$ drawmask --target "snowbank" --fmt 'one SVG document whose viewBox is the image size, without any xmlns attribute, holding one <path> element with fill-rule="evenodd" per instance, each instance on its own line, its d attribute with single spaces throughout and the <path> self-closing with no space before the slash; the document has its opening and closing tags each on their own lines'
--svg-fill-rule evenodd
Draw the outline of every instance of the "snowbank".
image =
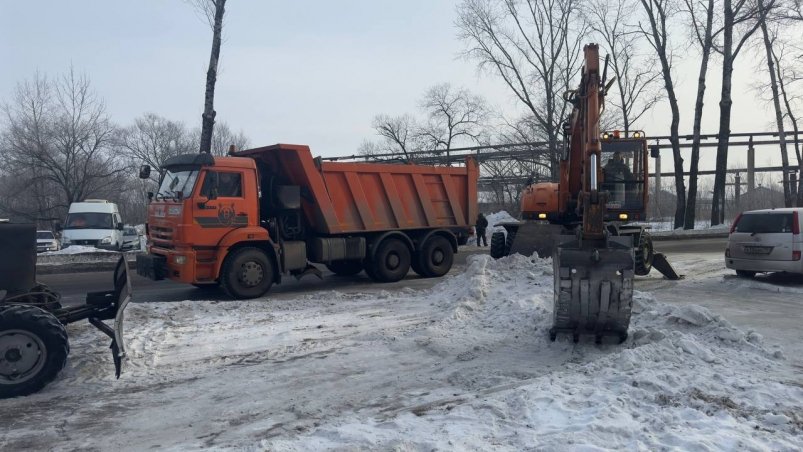
<svg viewBox="0 0 803 452">
<path fill-rule="evenodd" d="M 147 449 L 254 448 L 273 450 L 431 450 L 696 449 L 797 450 L 801 448 L 803 390 L 798 377 L 779 349 L 764 345 L 761 336 L 738 329 L 717 314 L 699 306 L 669 306 L 648 293 L 636 292 L 629 339 L 623 345 L 548 340 L 552 300 L 552 267 L 550 261 L 515 255 L 498 260 L 475 254 L 463 273 L 447 277 L 433 289 L 357 294 L 318 292 L 292 299 L 131 304 L 126 325 L 130 358 L 119 382 L 113 379 L 106 340 L 86 323 L 70 325 L 72 356 L 60 378 L 36 396 L 4 401 L 0 421 L 6 427 L 0 434 L 1 449 L 88 448 L 131 450 Z M 58 423 L 36 422 L 42 418 L 59 419 Z"/>
<path fill-rule="evenodd" d="M 47 256 L 70 255 L 80 254 L 95 253 L 115 253 L 115 251 L 107 250 L 102 249 L 90 246 L 78 245 L 73 245 L 62 249 L 58 251 L 44 252 L 39 254 L 39 256 Z"/>
</svg>

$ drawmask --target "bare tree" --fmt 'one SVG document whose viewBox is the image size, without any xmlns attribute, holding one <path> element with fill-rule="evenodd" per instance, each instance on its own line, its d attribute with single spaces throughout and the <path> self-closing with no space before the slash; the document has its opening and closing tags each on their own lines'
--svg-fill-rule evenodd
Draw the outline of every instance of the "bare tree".
<svg viewBox="0 0 803 452">
<path fill-rule="evenodd" d="M 375 143 L 365 142 L 360 148 L 359 153 L 365 155 L 371 155 L 379 153 L 386 153 L 403 155 L 405 159 L 411 159 L 410 153 L 419 150 L 418 141 L 418 127 L 414 118 L 408 114 L 397 116 L 392 116 L 381 114 L 376 116 L 373 120 L 372 126 L 376 132 L 383 140 L 379 143 Z"/>
<path fill-rule="evenodd" d="M 133 125 L 121 130 L 118 135 L 118 141 L 120 146 L 133 165 L 147 164 L 158 171 L 151 176 L 157 182 L 163 174 L 161 167 L 165 160 L 179 154 L 192 152 L 193 145 L 188 140 L 186 129 L 183 123 L 169 120 L 152 113 L 147 113 L 141 117 L 136 119 Z"/>
<path fill-rule="evenodd" d="M 212 46 L 209 64 L 207 71 L 204 106 L 204 111 L 202 115 L 202 132 L 200 138 L 200 153 L 211 153 L 212 138 L 216 112 L 214 109 L 214 96 L 220 52 L 224 12 L 226 0 L 193 0 L 193 3 L 198 10 L 203 13 L 213 30 L 213 37 Z"/>
<path fill-rule="evenodd" d="M 769 87 L 771 91 L 779 140 L 783 170 L 782 180 L 785 205 L 787 207 L 791 207 L 795 201 L 789 178 L 789 162 L 785 131 L 784 116 L 784 112 L 781 106 L 781 99 L 778 76 L 775 65 L 776 63 L 773 53 L 774 44 L 777 38 L 777 22 L 776 29 L 771 30 L 768 21 L 773 20 L 767 11 L 760 15 L 758 20 L 762 35 L 762 40 L 765 53 L 765 60 L 767 67 L 769 78 Z M 765 10 L 764 0 L 758 0 L 757 6 L 762 10 Z"/>
<path fill-rule="evenodd" d="M 734 62 L 743 46 L 758 28 L 760 24 L 759 16 L 765 14 L 768 8 L 774 4 L 774 0 L 770 0 L 764 3 L 765 8 L 760 8 L 757 3 L 751 0 L 723 0 L 723 44 L 714 48 L 723 56 L 722 73 L 722 85 L 720 103 L 720 118 L 716 162 L 716 169 L 711 214 L 711 225 L 721 224 L 724 220 L 724 207 L 726 176 L 732 104 L 732 78 Z"/>
<path fill-rule="evenodd" d="M 469 45 L 464 55 L 477 62 L 479 66 L 499 76 L 532 117 L 537 133 L 549 144 L 552 178 L 556 177 L 561 156 L 561 126 L 570 108 L 561 96 L 569 90 L 581 64 L 583 40 L 585 36 L 586 26 L 579 13 L 577 0 L 464 0 L 458 8 L 458 18 L 456 22 L 461 38 Z"/>
<path fill-rule="evenodd" d="M 673 57 L 672 48 L 669 42 L 669 31 L 671 18 L 677 11 L 677 6 L 673 0 L 640 0 L 648 22 L 649 28 L 639 25 L 641 31 L 655 51 L 658 57 L 667 97 L 669 101 L 672 117 L 670 127 L 670 139 L 673 153 L 675 180 L 675 192 L 677 199 L 674 221 L 674 228 L 684 227 L 684 219 L 686 207 L 686 194 L 683 165 L 683 159 L 681 155 L 679 143 L 679 122 L 680 118 L 678 102 L 675 92 L 675 85 L 672 72 L 672 63 Z"/>
<path fill-rule="evenodd" d="M 787 47 L 783 43 L 777 48 L 773 48 L 773 58 L 774 60 L 779 89 L 784 102 L 784 114 L 789 120 L 795 134 L 793 139 L 798 166 L 798 182 L 796 204 L 798 206 L 803 206 L 803 153 L 801 150 L 799 133 L 800 131 L 793 103 L 800 100 L 800 95 L 789 95 L 788 86 L 801 79 L 796 77 L 795 71 L 787 71 L 785 66 L 782 65 L 782 57 Z"/>
<path fill-rule="evenodd" d="M 88 78 L 76 74 L 72 68 L 56 81 L 37 74 L 32 80 L 18 84 L 10 102 L 2 106 L 5 122 L 2 138 L 2 159 L 6 170 L 20 195 L 36 194 L 35 206 L 10 206 L 17 197 L 7 198 L 5 209 L 54 219 L 59 218 L 69 204 L 99 194 L 114 192 L 127 168 L 116 157 L 113 138 L 115 129 L 106 114 L 104 102 L 93 92 Z"/>
<path fill-rule="evenodd" d="M 643 56 L 638 55 L 638 44 L 643 35 L 632 31 L 633 24 L 628 21 L 637 5 L 636 0 L 591 0 L 583 11 L 587 17 L 586 21 L 607 49 L 610 64 L 618 91 L 618 96 L 609 96 L 609 103 L 618 110 L 619 117 L 615 119 L 617 129 L 620 125 L 627 134 L 631 129 L 662 97 L 662 93 L 657 89 L 661 74 L 652 69 L 657 62 L 654 54 Z"/>
<path fill-rule="evenodd" d="M 427 115 L 427 123 L 417 132 L 425 149 L 436 151 L 445 151 L 448 159 L 450 151 L 456 142 L 475 142 L 481 136 L 487 115 L 487 108 L 484 101 L 481 97 L 471 94 L 467 89 L 456 89 L 446 82 L 432 87 L 425 94 L 420 106 Z"/>
<path fill-rule="evenodd" d="M 211 154 L 218 156 L 224 156 L 228 154 L 230 146 L 234 146 L 236 150 L 242 150 L 250 147 L 250 141 L 243 131 L 233 132 L 228 124 L 223 121 L 219 121 L 213 131 L 210 147 Z M 202 129 L 194 129 L 191 135 L 191 142 L 196 142 L 202 133 Z"/>
<path fill-rule="evenodd" d="M 715 39 L 718 34 L 722 32 L 722 27 L 718 26 L 716 31 L 714 30 L 715 0 L 684 0 L 686 13 L 687 13 L 692 34 L 700 49 L 700 64 L 695 105 L 690 167 L 689 186 L 684 223 L 684 229 L 693 229 L 696 221 L 700 146 L 701 125 L 704 106 L 704 99 L 708 66 Z"/>
</svg>

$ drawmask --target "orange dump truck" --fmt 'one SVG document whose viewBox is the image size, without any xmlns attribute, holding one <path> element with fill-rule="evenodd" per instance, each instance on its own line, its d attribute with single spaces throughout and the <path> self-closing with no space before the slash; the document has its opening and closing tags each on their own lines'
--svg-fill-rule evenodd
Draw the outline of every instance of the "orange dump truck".
<svg viewBox="0 0 803 452">
<path fill-rule="evenodd" d="M 148 254 L 137 256 L 137 273 L 155 280 L 167 278 L 203 287 L 221 286 L 234 298 L 260 297 L 285 275 L 322 274 L 314 264 L 322 264 L 338 275 L 354 275 L 363 270 L 375 281 L 391 282 L 403 279 L 411 267 L 422 277 L 437 277 L 449 272 L 458 245 L 466 242 L 470 227 L 477 214 L 477 164 L 471 157 L 461 167 L 436 167 L 411 164 L 391 164 L 323 162 L 313 158 L 308 146 L 279 144 L 232 153 L 227 157 L 214 157 L 208 154 L 179 155 L 164 162 L 159 190 L 150 197 L 147 226 Z M 149 178 L 150 166 L 141 167 L 140 177 Z"/>
</svg>

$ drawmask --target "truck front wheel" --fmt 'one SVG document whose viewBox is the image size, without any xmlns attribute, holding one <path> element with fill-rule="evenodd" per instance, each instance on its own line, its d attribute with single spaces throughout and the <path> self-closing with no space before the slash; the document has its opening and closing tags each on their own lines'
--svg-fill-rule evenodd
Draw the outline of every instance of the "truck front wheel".
<svg viewBox="0 0 803 452">
<path fill-rule="evenodd" d="M 53 380 L 65 365 L 69 351 L 67 334 L 63 325 L 51 314 L 37 307 L 18 305 L 19 306 L 0 307 L 0 399 L 26 395 L 37 391 Z"/>
<path fill-rule="evenodd" d="M 221 270 L 220 281 L 223 288 L 231 297 L 238 299 L 249 299 L 261 296 L 269 290 L 274 280 L 273 265 L 270 258 L 260 249 L 248 247 L 239 249 L 235 251 L 227 257 Z"/>
<path fill-rule="evenodd" d="M 411 261 L 411 254 L 409 249 L 401 240 L 394 238 L 386 238 L 379 246 L 373 258 L 369 263 L 370 267 L 366 266 L 366 273 L 373 279 L 380 282 L 395 282 L 404 278 L 410 269 Z"/>
</svg>

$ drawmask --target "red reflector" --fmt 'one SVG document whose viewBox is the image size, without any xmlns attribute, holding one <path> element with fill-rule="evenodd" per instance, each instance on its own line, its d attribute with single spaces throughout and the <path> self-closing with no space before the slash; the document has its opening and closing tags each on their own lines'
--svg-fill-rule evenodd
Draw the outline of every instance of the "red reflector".
<svg viewBox="0 0 803 452">
<path fill-rule="evenodd" d="M 733 233 L 735 230 L 741 217 L 742 217 L 742 213 L 739 213 L 733 222 L 730 229 L 730 233 Z"/>
<path fill-rule="evenodd" d="M 792 260 L 795 261 L 799 261 L 801 258 L 801 251 L 793 251 L 793 256 Z"/>
<path fill-rule="evenodd" d="M 800 234 L 800 223 L 799 219 L 800 213 L 796 212 L 793 212 L 793 216 L 792 233 L 795 235 Z M 798 251 L 798 255 L 799 257 L 799 253 Z"/>
</svg>

